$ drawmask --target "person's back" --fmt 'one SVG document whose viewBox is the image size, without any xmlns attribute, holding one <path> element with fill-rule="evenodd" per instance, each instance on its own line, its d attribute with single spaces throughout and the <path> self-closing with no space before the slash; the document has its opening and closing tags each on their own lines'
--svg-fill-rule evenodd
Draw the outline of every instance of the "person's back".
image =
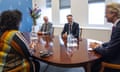
<svg viewBox="0 0 120 72">
<path fill-rule="evenodd" d="M 33 69 L 32 61 L 29 59 L 30 55 L 30 53 L 28 52 L 26 43 L 24 38 L 20 32 L 18 31 L 20 22 L 22 17 L 21 14 L 22 13 L 16 10 L 12 10 L 14 11 L 7 10 L 9 11 L 5 11 L 1 14 L 0 29 L 0 72 L 6 72 L 15 68 L 19 66 L 22 66 L 23 69 L 20 70 L 23 72 L 34 72 Z"/>
<path fill-rule="evenodd" d="M 9 30 L 11 31 L 7 31 L 3 33 L 0 33 L 0 47 L 1 49 L 0 54 L 1 52 L 0 57 L 1 57 L 0 60 L 1 61 L 0 66 L 2 67 L 1 71 L 5 72 L 15 68 L 22 65 L 22 66 L 26 68 L 27 67 L 29 66 L 27 65 L 25 66 L 24 64 L 28 63 L 28 62 L 27 58 L 31 55 L 27 54 L 24 54 L 21 48 L 19 47 L 21 47 L 20 44 L 24 44 L 21 42 L 23 42 L 20 38 L 20 33 L 19 32 L 14 30 Z M 26 49 L 25 52 L 27 53 Z M 24 72 L 24 68 L 23 71 Z M 24 50 L 24 47 L 23 48 Z M 27 70 L 28 72 L 28 69 Z"/>
</svg>

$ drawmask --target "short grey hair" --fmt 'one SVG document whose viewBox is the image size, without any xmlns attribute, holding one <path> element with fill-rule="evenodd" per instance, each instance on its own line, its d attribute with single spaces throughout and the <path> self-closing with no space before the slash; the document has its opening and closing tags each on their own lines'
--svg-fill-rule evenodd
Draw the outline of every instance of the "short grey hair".
<svg viewBox="0 0 120 72">
<path fill-rule="evenodd" d="M 118 18 L 120 18 L 120 3 L 111 2 L 113 3 L 109 3 L 106 5 L 106 9 L 107 8 L 112 12 L 116 13 Z"/>
</svg>

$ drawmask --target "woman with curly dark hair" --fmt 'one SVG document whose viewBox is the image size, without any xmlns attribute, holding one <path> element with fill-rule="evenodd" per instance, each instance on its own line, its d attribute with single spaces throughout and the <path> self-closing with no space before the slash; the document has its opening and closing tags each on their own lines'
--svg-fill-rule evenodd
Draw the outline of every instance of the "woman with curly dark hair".
<svg viewBox="0 0 120 72">
<path fill-rule="evenodd" d="M 34 66 L 35 68 L 35 65 L 31 59 L 31 55 L 28 50 L 28 45 L 25 43 L 27 43 L 25 38 L 24 37 L 20 31 L 19 33 L 19 26 L 22 19 L 22 13 L 20 11 L 16 10 L 7 10 L 9 11 L 5 11 L 1 13 L 0 20 L 0 72 L 5 72 L 10 71 L 16 68 L 21 66 L 22 67 L 20 71 L 21 72 L 36 72 Z"/>
</svg>

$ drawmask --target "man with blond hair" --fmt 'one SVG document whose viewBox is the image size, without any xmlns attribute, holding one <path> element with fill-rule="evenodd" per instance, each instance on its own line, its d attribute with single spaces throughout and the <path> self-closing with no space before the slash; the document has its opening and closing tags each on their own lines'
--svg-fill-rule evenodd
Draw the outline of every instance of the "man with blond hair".
<svg viewBox="0 0 120 72">
<path fill-rule="evenodd" d="M 106 5 L 105 16 L 107 20 L 107 22 L 109 22 L 113 24 L 113 30 L 112 28 L 111 38 L 108 42 L 104 43 L 101 45 L 95 43 L 91 43 L 90 45 L 91 49 L 92 47 L 94 52 L 95 50 L 95 52 L 100 54 L 102 57 L 94 62 L 92 65 L 91 72 L 99 72 L 101 66 L 101 62 L 103 61 L 115 64 L 120 64 L 120 4 L 118 3 L 110 3 Z M 120 72 L 120 70 L 117 70 L 105 68 L 104 72 Z"/>
</svg>

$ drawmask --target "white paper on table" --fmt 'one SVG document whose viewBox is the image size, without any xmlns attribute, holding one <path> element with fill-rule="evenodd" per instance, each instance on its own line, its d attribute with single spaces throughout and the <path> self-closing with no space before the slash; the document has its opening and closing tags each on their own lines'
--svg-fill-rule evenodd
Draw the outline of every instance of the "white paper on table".
<svg viewBox="0 0 120 72">
<path fill-rule="evenodd" d="M 90 46 L 90 42 L 95 42 L 101 44 L 104 42 L 96 40 L 91 39 L 87 39 L 88 47 L 87 46 L 88 50 L 94 50 L 88 46 Z"/>
<path fill-rule="evenodd" d="M 60 45 L 64 45 L 64 40 L 63 42 L 62 38 L 60 34 L 59 39 Z"/>
</svg>

